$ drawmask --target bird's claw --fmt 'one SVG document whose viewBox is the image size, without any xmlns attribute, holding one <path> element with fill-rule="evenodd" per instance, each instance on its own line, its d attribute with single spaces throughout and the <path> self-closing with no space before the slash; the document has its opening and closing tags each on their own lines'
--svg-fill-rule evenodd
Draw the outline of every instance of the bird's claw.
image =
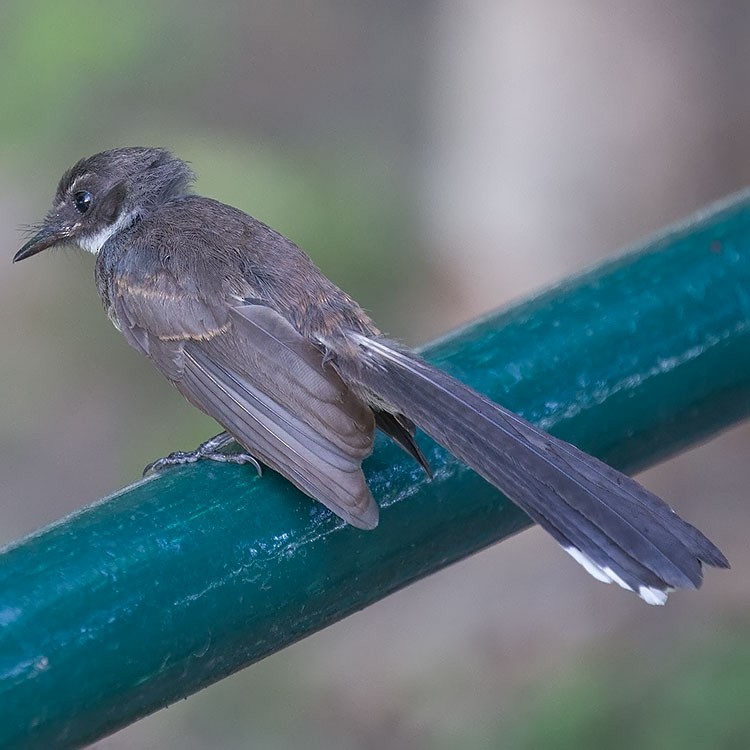
<svg viewBox="0 0 750 750">
<path fill-rule="evenodd" d="M 246 451 L 234 452 L 224 452 L 226 448 L 237 442 L 228 433 L 224 432 L 213 437 L 201 444 L 194 451 L 177 451 L 156 460 L 148 464 L 143 471 L 143 476 L 153 473 L 157 474 L 168 468 L 196 462 L 205 459 L 224 463 L 245 464 L 252 464 L 260 476 L 263 470 L 257 459 Z"/>
</svg>

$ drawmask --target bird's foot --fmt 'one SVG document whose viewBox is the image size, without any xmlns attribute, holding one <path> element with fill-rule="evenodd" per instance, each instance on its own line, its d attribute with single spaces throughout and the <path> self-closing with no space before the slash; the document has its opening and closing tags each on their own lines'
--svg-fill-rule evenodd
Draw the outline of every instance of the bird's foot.
<svg viewBox="0 0 750 750">
<path fill-rule="evenodd" d="M 262 466 L 255 457 L 243 450 L 236 452 L 225 452 L 227 448 L 237 444 L 233 437 L 226 432 L 222 432 L 201 444 L 194 451 L 177 451 L 148 464 L 143 471 L 143 476 L 152 473 L 159 473 L 167 468 L 196 462 L 205 459 L 226 463 L 243 464 L 252 464 L 260 476 L 262 472 Z"/>
</svg>

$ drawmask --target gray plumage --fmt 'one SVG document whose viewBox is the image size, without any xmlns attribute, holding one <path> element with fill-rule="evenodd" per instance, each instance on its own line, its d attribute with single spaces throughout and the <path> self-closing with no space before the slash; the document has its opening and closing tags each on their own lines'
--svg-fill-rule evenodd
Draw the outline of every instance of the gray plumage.
<svg viewBox="0 0 750 750">
<path fill-rule="evenodd" d="M 363 310 L 319 271 L 306 254 L 283 236 L 236 208 L 187 192 L 193 176 L 186 164 L 162 149 L 133 148 L 108 151 L 80 161 L 62 177 L 52 209 L 39 232 L 15 255 L 17 261 L 63 241 L 73 242 L 97 255 L 95 279 L 107 313 L 131 345 L 146 356 L 193 404 L 217 420 L 248 452 L 355 527 L 374 528 L 379 512 L 360 467 L 371 451 L 376 426 L 391 436 L 429 471 L 415 438 L 415 424 L 504 492 L 547 531 L 595 577 L 634 590 L 650 603 L 663 603 L 672 588 L 701 586 L 703 563 L 728 568 L 724 555 L 702 534 L 675 514 L 664 502 L 631 479 L 563 441 L 557 440 L 382 336 Z"/>
</svg>

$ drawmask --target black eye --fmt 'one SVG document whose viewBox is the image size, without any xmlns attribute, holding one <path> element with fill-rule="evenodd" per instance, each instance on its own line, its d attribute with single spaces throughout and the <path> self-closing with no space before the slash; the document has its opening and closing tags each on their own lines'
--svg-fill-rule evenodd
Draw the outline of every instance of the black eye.
<svg viewBox="0 0 750 750">
<path fill-rule="evenodd" d="M 77 191 L 73 196 L 74 205 L 78 211 L 82 214 L 86 213 L 92 204 L 93 196 L 87 191 Z"/>
</svg>

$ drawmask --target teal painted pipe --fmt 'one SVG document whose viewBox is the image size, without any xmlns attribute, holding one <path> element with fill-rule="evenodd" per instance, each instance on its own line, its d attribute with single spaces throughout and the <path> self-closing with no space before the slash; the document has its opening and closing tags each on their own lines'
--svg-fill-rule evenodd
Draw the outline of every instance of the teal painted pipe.
<svg viewBox="0 0 750 750">
<path fill-rule="evenodd" d="M 6 549 L 0 556 L 0 747 L 73 747 L 88 743 L 203 687 L 444 566 L 522 529 L 529 522 L 504 497 L 429 441 L 422 440 L 436 473 L 431 482 L 403 452 L 382 439 L 365 469 L 383 509 L 379 529 L 367 533 L 346 526 L 270 471 L 259 479 L 251 468 L 205 463 L 172 470 L 160 478 L 136 484 Z M 626 471 L 641 469 L 745 417 L 750 409 L 750 195 L 744 194 L 653 240 L 638 251 L 571 280 L 523 304 L 492 315 L 427 348 L 427 357 L 493 398 Z"/>
</svg>

